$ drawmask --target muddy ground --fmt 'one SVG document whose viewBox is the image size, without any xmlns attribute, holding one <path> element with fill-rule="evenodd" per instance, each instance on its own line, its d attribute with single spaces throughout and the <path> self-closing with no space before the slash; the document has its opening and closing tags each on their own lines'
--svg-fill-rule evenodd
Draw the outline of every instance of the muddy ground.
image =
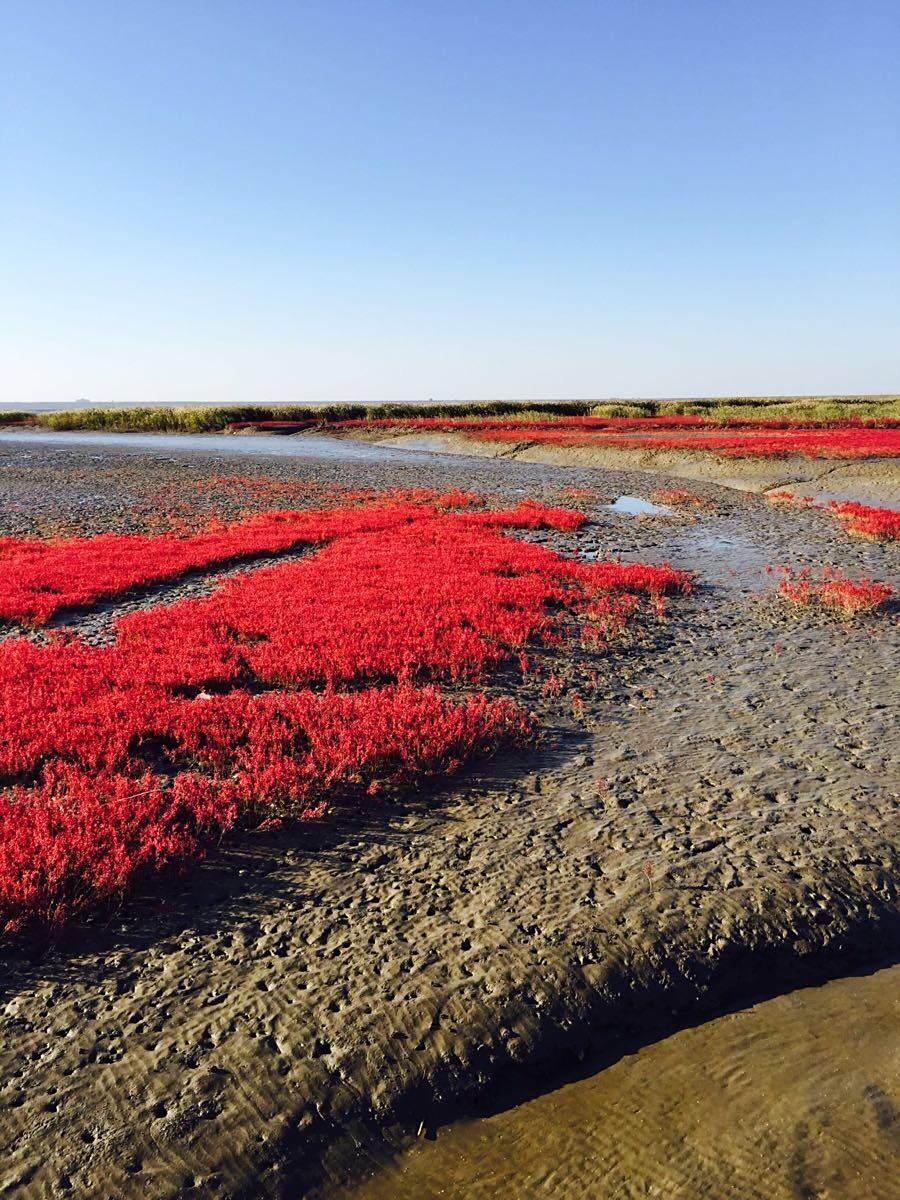
<svg viewBox="0 0 900 1200">
<path fill-rule="evenodd" d="M 607 654 L 576 651 L 551 664 L 565 679 L 559 698 L 525 687 L 545 726 L 540 746 L 484 761 L 441 788 L 290 830 L 235 839 L 184 879 L 168 879 L 54 944 L 6 947 L 0 970 L 0 1194 L 19 1197 L 299 1197 L 364 1164 L 385 1130 L 393 1141 L 427 1131 L 490 1087 L 494 1096 L 533 1087 L 587 1053 L 615 1057 L 621 1045 L 728 1005 L 897 956 L 900 949 L 900 754 L 896 739 L 897 611 L 853 623 L 785 612 L 772 600 L 767 564 L 831 565 L 898 584 L 898 549 L 853 541 L 823 512 L 773 508 L 757 497 L 705 482 L 694 487 L 710 504 L 697 518 L 633 518 L 590 505 L 591 525 L 552 542 L 568 552 L 660 561 L 699 571 L 701 587 Z M 2 534 L 63 526 L 94 530 L 142 527 L 161 495 L 175 501 L 205 475 L 230 473 L 368 486 L 462 486 L 503 496 L 554 499 L 564 487 L 594 487 L 601 502 L 667 482 L 642 474 L 444 456 L 422 463 L 343 463 L 174 454 L 0 447 Z M 194 580 L 130 600 L 149 604 L 208 584 Z M 76 626 L 97 637 L 109 614 L 75 616 Z"/>
</svg>

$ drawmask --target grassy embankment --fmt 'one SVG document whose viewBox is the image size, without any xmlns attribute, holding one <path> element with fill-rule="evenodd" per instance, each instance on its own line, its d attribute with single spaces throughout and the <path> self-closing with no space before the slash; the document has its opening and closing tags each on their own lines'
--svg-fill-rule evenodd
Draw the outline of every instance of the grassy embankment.
<svg viewBox="0 0 900 1200">
<path fill-rule="evenodd" d="M 900 395 L 872 396 L 762 397 L 725 397 L 664 401 L 616 401 L 597 403 L 586 400 L 547 402 L 501 401 L 422 405 L 400 404 L 334 404 L 318 406 L 268 406 L 258 405 L 178 408 L 165 407 L 91 408 L 33 414 L 0 411 L 0 425 L 22 424 L 50 430 L 92 430 L 114 432 L 199 433 L 221 431 L 236 422 L 307 422 L 313 425 L 326 425 L 348 420 L 401 420 L 419 417 L 514 417 L 518 421 L 545 421 L 564 416 L 649 417 L 664 415 L 699 415 L 712 421 L 755 420 L 824 423 L 851 418 L 867 422 L 900 419 Z"/>
</svg>

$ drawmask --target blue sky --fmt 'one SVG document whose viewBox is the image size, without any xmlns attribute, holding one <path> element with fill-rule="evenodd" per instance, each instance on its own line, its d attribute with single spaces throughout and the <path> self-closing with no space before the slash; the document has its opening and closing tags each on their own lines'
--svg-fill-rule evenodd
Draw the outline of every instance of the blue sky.
<svg viewBox="0 0 900 1200">
<path fill-rule="evenodd" d="M 900 11 L 896 1 L 839 3 L 628 0 L 613 3 L 335 0 L 326 3 L 181 0 L 55 3 L 6 0 L 1 28 L 0 402 L 50 400 L 260 402 L 284 400 L 900 391 Z"/>
</svg>

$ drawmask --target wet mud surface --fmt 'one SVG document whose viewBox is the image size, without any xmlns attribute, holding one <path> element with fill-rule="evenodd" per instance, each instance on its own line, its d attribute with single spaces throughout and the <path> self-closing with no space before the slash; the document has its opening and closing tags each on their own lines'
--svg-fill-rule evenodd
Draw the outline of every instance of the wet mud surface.
<svg viewBox="0 0 900 1200">
<path fill-rule="evenodd" d="M 620 1054 L 622 1045 L 735 1004 L 828 977 L 900 952 L 900 754 L 895 735 L 898 624 L 896 611 L 852 623 L 788 613 L 760 594 L 773 588 L 766 565 L 832 565 L 897 584 L 897 548 L 854 542 L 823 512 L 773 508 L 760 499 L 710 484 L 695 485 L 710 507 L 693 517 L 637 517 L 605 507 L 621 495 L 647 496 L 647 475 L 444 457 L 420 463 L 217 459 L 207 455 L 63 451 L 0 447 L 1 532 L 22 534 L 63 525 L 89 531 L 142 527 L 146 510 L 212 472 L 371 487 L 466 487 L 505 498 L 557 499 L 563 487 L 593 488 L 592 524 L 553 543 L 570 552 L 663 562 L 699 571 L 702 586 L 610 652 L 560 657 L 560 696 L 530 695 L 545 727 L 541 745 L 481 762 L 442 787 L 392 804 L 332 813 L 320 823 L 235 839 L 182 880 L 168 879 L 52 946 L 20 946 L 0 960 L 0 1194 L 21 1197 L 301 1196 L 329 1187 L 353 1166 L 353 1146 L 375 1143 L 386 1129 L 396 1144 L 463 1112 L 486 1092 L 538 1086 L 584 1056 Z M 72 627 L 101 637 L 109 616 L 77 613 Z"/>
<path fill-rule="evenodd" d="M 900 1159 L 900 966 L 863 977 L 853 977 L 798 991 L 688 1029 L 624 1055 L 618 1062 L 508 1109 L 453 1124 L 433 1138 L 418 1138 L 409 1150 L 359 1184 L 333 1192 L 333 1200 L 489 1200 L 499 1196 L 641 1200 L 648 1196 L 717 1200 L 738 1195 L 743 1200 L 799 1200 L 803 1197 L 834 1197 L 843 1200 L 895 1200 Z"/>
<path fill-rule="evenodd" d="M 816 459 L 794 456 L 777 459 L 720 456 L 696 451 L 653 448 L 651 438 L 643 448 L 604 446 L 601 441 L 580 446 L 549 445 L 526 440 L 516 443 L 498 443 L 454 433 L 400 433 L 383 435 L 383 431 L 369 434 L 357 433 L 346 441 L 366 441 L 412 453 L 428 451 L 562 466 L 596 468 L 605 470 L 639 472 L 652 478 L 659 474 L 756 492 L 788 487 L 817 498 L 889 503 L 900 507 L 900 469 L 895 458 L 877 458 L 852 460 Z"/>
</svg>

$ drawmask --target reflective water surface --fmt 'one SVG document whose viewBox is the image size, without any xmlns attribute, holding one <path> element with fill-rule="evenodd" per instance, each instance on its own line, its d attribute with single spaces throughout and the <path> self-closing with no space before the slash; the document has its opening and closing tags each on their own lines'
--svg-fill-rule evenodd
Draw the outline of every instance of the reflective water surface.
<svg viewBox="0 0 900 1200">
<path fill-rule="evenodd" d="M 506 1200 L 535 1197 L 569 1200 L 644 1200 L 896 1200 L 900 1195 L 900 966 L 865 977 L 850 978 L 790 994 L 676 1034 L 624 1058 L 597 1074 L 485 1119 L 461 1121 L 439 1132 L 436 1141 L 422 1140 L 367 1181 L 334 1194 L 344 1200 L 427 1200 L 431 1197 Z"/>
<path fill-rule="evenodd" d="M 671 507 L 657 504 L 637 496 L 621 495 L 614 502 L 607 506 L 611 511 L 635 516 L 650 515 L 671 515 L 673 511 Z"/>
<path fill-rule="evenodd" d="M 130 448 L 162 452 L 178 451 L 195 453 L 264 455 L 269 456 L 366 461 L 395 461 L 427 464 L 433 462 L 433 455 L 401 449 L 393 449 L 364 442 L 312 434 L 282 436 L 270 434 L 198 434 L 114 433 L 86 431 L 57 431 L 0 430 L 0 443 L 20 443 L 24 445 L 57 446 L 61 448 L 88 447 Z"/>
</svg>

